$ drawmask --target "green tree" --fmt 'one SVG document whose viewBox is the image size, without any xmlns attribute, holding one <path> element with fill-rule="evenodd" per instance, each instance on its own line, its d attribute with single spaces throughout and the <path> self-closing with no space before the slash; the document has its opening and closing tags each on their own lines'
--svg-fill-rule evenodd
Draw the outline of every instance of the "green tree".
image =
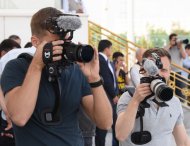
<svg viewBox="0 0 190 146">
<path fill-rule="evenodd" d="M 152 48 L 157 47 L 161 48 L 165 46 L 167 43 L 168 35 L 164 29 L 162 28 L 155 28 L 154 26 L 150 26 L 148 29 L 148 33 L 149 47 Z"/>
<path fill-rule="evenodd" d="M 136 43 L 140 46 L 144 48 L 149 48 L 149 43 L 145 36 L 143 35 L 144 36 L 136 37 Z"/>
<path fill-rule="evenodd" d="M 185 39 L 186 38 L 190 40 L 190 31 L 189 31 L 182 29 L 179 23 L 180 22 L 173 22 L 172 25 L 171 32 L 174 33 L 178 34 L 178 37 L 182 39 Z"/>
</svg>

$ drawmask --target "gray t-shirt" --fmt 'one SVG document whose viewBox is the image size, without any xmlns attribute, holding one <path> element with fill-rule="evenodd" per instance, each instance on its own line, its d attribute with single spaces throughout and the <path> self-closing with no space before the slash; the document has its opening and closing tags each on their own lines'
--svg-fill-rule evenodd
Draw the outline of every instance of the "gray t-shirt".
<svg viewBox="0 0 190 146">
<path fill-rule="evenodd" d="M 154 97 L 151 98 L 146 101 L 150 104 L 150 108 L 145 108 L 145 114 L 143 117 L 143 125 L 144 131 L 148 131 L 151 133 L 152 139 L 150 142 L 142 146 L 162 146 L 160 145 L 167 146 L 171 146 L 172 140 L 172 133 L 175 125 L 184 123 L 183 122 L 183 113 L 180 101 L 177 97 L 173 97 L 170 101 L 166 102 L 169 106 L 165 107 L 161 107 L 157 110 L 155 106 L 155 104 L 152 100 Z M 117 113 L 118 115 L 126 109 L 127 105 L 131 99 L 130 95 L 126 91 L 120 98 L 118 102 L 117 109 Z M 137 146 L 131 142 L 131 136 L 129 136 L 125 141 L 120 143 L 120 146 Z M 137 118 L 132 132 L 135 132 L 140 131 L 140 118 Z"/>
<path fill-rule="evenodd" d="M 174 63 L 182 67 L 183 63 L 183 59 L 181 53 L 180 54 L 180 49 L 176 46 L 173 47 L 168 50 L 168 51 L 171 56 L 171 60 L 173 64 Z M 172 66 L 172 71 L 177 72 L 181 72 L 181 70 L 177 68 L 173 67 Z"/>
</svg>

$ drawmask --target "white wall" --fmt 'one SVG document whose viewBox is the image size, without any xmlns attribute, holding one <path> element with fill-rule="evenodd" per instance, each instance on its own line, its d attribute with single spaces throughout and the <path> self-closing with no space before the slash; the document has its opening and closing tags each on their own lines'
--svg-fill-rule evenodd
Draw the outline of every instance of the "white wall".
<svg viewBox="0 0 190 146">
<path fill-rule="evenodd" d="M 9 37 L 10 35 L 15 34 L 21 37 L 22 43 L 21 45 L 23 46 L 27 43 L 26 42 L 30 41 L 31 36 L 30 27 L 30 23 L 32 15 L 36 12 L 36 10 L 32 10 L 14 9 L 6 9 L 2 10 L 1 8 L 0 13 L 0 42 L 4 39 Z M 82 23 L 82 27 L 79 29 L 75 31 L 73 41 L 77 43 L 79 42 L 84 43 L 88 43 L 88 16 L 86 15 L 80 15 L 80 16 Z"/>
<path fill-rule="evenodd" d="M 0 8 L 3 9 L 39 9 L 45 7 L 51 6 L 55 7 L 56 6 L 56 2 L 61 0 L 0 0 Z"/>
</svg>

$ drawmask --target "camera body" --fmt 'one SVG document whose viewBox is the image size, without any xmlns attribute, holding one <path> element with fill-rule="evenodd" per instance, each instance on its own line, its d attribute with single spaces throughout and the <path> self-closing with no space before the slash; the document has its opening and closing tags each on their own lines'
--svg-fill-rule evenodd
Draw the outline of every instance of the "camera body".
<svg viewBox="0 0 190 146">
<path fill-rule="evenodd" d="M 90 62 L 93 57 L 94 53 L 94 52 L 93 48 L 89 45 L 84 45 L 80 44 L 78 45 L 71 42 L 66 42 L 62 45 L 64 49 L 63 50 L 62 57 L 62 61 L 67 61 L 74 62 L 78 61 L 79 62 Z"/>
<path fill-rule="evenodd" d="M 150 83 L 150 87 L 153 94 L 150 96 L 155 95 L 155 97 L 158 102 L 162 102 L 169 101 L 173 96 L 173 90 L 169 87 L 166 84 L 166 83 L 165 79 L 158 74 L 159 70 L 163 68 L 163 65 L 160 58 L 156 53 L 153 53 L 151 54 L 152 58 L 151 60 L 147 58 L 144 58 L 144 61 L 142 63 L 143 68 L 147 74 L 147 76 L 140 79 L 140 83 Z M 146 97 L 145 99 L 147 99 Z"/>
<path fill-rule="evenodd" d="M 159 76 L 153 76 L 155 77 L 148 76 L 150 77 L 143 77 L 140 79 L 140 83 L 150 83 L 150 86 L 151 90 L 155 96 L 155 97 L 158 102 L 162 102 L 169 101 L 173 96 L 173 90 L 169 87 L 166 85 L 165 80 L 165 79 Z"/>
<path fill-rule="evenodd" d="M 176 44 L 180 43 L 187 44 L 189 43 L 189 40 L 187 39 L 177 39 L 176 42 Z"/>
</svg>

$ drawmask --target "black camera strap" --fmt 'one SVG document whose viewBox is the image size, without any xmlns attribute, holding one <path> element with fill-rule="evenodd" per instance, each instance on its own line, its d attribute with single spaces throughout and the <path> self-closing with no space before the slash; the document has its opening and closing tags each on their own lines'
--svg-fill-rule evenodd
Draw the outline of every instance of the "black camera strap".
<svg viewBox="0 0 190 146">
<path fill-rule="evenodd" d="M 53 60 L 53 48 L 52 50 L 53 46 L 52 43 L 46 43 L 43 48 L 42 57 L 42 59 L 45 65 L 46 64 L 51 63 Z"/>
<path fill-rule="evenodd" d="M 134 144 L 139 145 L 143 145 L 151 141 L 152 137 L 151 138 L 151 133 L 148 131 L 143 131 L 143 117 L 140 113 L 140 131 L 138 132 L 133 132 L 131 135 L 131 140 Z"/>
<path fill-rule="evenodd" d="M 140 131 L 138 132 L 133 132 L 131 135 L 131 140 L 134 144 L 138 145 L 142 145 L 147 143 L 151 141 L 152 137 L 151 138 L 151 133 L 148 131 L 143 131 L 143 117 L 145 113 L 145 108 L 149 108 L 150 107 L 150 103 L 149 105 L 146 101 L 149 97 L 146 97 L 145 100 L 142 101 L 138 107 L 138 110 L 136 115 L 136 119 L 139 118 L 140 118 Z M 135 91 L 135 87 L 131 86 L 130 86 L 126 88 L 126 90 L 129 94 L 132 98 L 133 96 Z"/>
<path fill-rule="evenodd" d="M 156 103 L 158 106 L 163 107 L 169 106 L 167 103 L 163 102 L 159 102 L 154 98 L 152 101 Z"/>
<path fill-rule="evenodd" d="M 51 83 L 52 85 L 54 90 L 55 98 L 54 107 L 50 109 L 44 109 L 41 114 L 41 118 L 43 123 L 46 125 L 56 125 L 60 123 L 62 118 L 61 113 L 61 87 L 59 82 L 59 78 L 57 77 L 58 78 L 54 78 L 53 82 L 52 80 Z"/>
<path fill-rule="evenodd" d="M 42 122 L 47 125 L 55 125 L 60 123 L 61 121 L 61 86 L 59 81 L 59 77 L 57 75 L 53 80 L 49 81 L 49 79 L 47 80 L 52 83 L 53 88 L 55 96 L 55 101 L 53 109 L 46 109 L 42 110 L 41 117 Z M 33 58 L 34 57 L 27 53 L 23 53 L 21 54 L 16 58 L 23 58 L 30 64 Z M 44 74 L 47 76 L 48 79 L 47 73 Z"/>
</svg>

